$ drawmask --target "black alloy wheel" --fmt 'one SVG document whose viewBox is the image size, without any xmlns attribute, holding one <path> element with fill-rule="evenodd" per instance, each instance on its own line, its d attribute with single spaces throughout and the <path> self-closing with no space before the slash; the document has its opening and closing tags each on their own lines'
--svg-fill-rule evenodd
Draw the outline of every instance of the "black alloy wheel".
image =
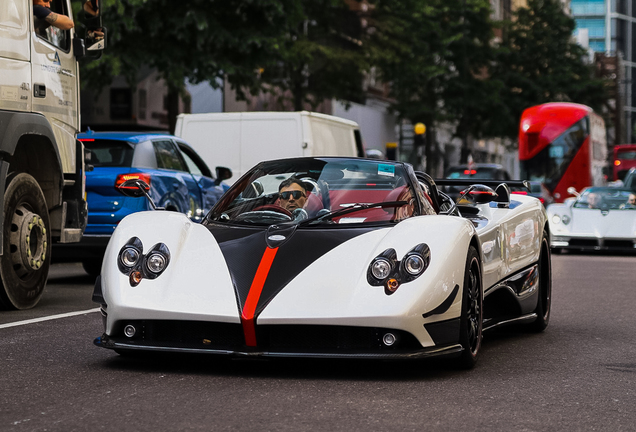
<svg viewBox="0 0 636 432">
<path fill-rule="evenodd" d="M 538 278 L 539 282 L 538 296 L 537 305 L 534 312 L 537 314 L 537 318 L 533 323 L 529 325 L 530 330 L 537 332 L 542 332 L 548 326 L 551 309 L 551 294 L 552 286 L 551 263 L 551 255 L 547 233 L 544 231 L 541 243 L 541 247 L 539 259 L 539 274 Z"/>
<path fill-rule="evenodd" d="M 481 271 L 478 253 L 474 246 L 469 246 L 464 279 L 464 284 L 462 298 L 462 309 L 460 321 L 460 340 L 463 350 L 459 360 L 460 367 L 468 369 L 472 368 L 476 364 L 482 341 L 483 319 L 483 292 Z"/>
</svg>

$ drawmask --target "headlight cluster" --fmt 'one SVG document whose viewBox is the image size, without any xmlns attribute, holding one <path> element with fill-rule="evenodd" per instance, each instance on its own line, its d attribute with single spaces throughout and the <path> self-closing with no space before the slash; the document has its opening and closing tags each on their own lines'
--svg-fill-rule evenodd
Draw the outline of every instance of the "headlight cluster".
<svg viewBox="0 0 636 432">
<path fill-rule="evenodd" d="M 143 244 L 139 238 L 133 236 L 120 250 L 117 261 L 119 270 L 129 277 L 131 286 L 136 286 L 140 283 L 142 279 L 155 279 L 164 272 L 170 262 L 170 253 L 168 248 L 164 243 L 159 243 L 150 248 L 147 254 L 143 255 Z"/>
<path fill-rule="evenodd" d="M 561 216 L 556 214 L 552 216 L 552 223 L 556 224 L 563 223 L 564 225 L 568 225 L 569 224 L 571 220 L 569 216 L 565 215 Z"/>
<path fill-rule="evenodd" d="M 395 250 L 391 248 L 386 250 L 372 260 L 367 272 L 367 279 L 370 285 L 375 286 L 385 286 L 385 294 L 389 295 L 395 292 L 401 283 L 409 282 L 420 276 L 426 269 L 430 262 L 430 249 L 427 244 L 422 243 L 415 247 L 406 254 L 400 262 L 397 258 L 397 254 Z"/>
</svg>

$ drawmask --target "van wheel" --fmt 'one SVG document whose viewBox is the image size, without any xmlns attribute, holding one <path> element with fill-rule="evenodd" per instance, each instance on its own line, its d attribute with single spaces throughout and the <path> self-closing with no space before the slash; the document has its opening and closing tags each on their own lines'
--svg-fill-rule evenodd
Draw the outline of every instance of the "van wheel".
<svg viewBox="0 0 636 432">
<path fill-rule="evenodd" d="M 42 296 L 48 275 L 51 257 L 51 238 L 49 216 L 44 195 L 36 180 L 29 174 L 21 173 L 11 179 L 5 191 L 3 230 L 3 255 L 0 261 L 0 303 L 2 307 L 9 309 L 28 309 L 34 307 Z"/>
</svg>

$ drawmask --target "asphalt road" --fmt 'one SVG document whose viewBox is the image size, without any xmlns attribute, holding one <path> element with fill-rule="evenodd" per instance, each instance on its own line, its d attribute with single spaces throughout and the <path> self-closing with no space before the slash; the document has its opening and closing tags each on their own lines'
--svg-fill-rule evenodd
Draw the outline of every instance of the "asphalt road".
<svg viewBox="0 0 636 432">
<path fill-rule="evenodd" d="M 263 431 L 372 431 L 635 431 L 636 423 L 636 257 L 615 256 L 563 255 L 553 257 L 553 309 L 550 325 L 543 334 L 527 333 L 511 328 L 486 335 L 478 365 L 472 371 L 458 371 L 444 361 L 408 363 L 348 361 L 232 360 L 187 356 L 153 356 L 142 359 L 129 359 L 92 345 L 92 340 L 102 332 L 101 319 L 91 301 L 92 281 L 77 264 L 55 265 L 42 302 L 31 311 L 0 312 L 0 431 Z M 53 315 L 58 317 L 44 321 L 28 321 Z"/>
</svg>

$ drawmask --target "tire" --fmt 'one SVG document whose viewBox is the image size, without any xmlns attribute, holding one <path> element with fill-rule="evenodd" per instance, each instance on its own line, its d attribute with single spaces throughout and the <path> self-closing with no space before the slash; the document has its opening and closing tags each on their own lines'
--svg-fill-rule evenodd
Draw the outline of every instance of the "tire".
<svg viewBox="0 0 636 432">
<path fill-rule="evenodd" d="M 537 305 L 534 311 L 537 315 L 536 321 L 529 325 L 529 330 L 536 332 L 542 332 L 548 326 L 550 317 L 551 307 L 551 291 L 552 287 L 551 280 L 551 258 L 550 249 L 545 231 L 541 243 L 541 250 L 539 258 L 539 285 Z"/>
<path fill-rule="evenodd" d="M 476 364 L 482 341 L 483 319 L 483 291 L 480 262 L 478 253 L 474 246 L 470 246 L 467 257 L 462 295 L 462 305 L 460 321 L 460 343 L 463 349 L 462 353 L 458 361 L 460 367 L 466 369 L 471 369 Z"/>
<path fill-rule="evenodd" d="M 99 276 L 101 272 L 102 260 L 100 259 L 92 259 L 94 260 L 83 261 L 82 264 L 84 270 L 91 276 L 95 277 Z"/>
<path fill-rule="evenodd" d="M 51 258 L 51 234 L 48 210 L 44 195 L 36 180 L 30 174 L 22 173 L 11 178 L 5 191 L 3 219 L 3 255 L 0 260 L 0 306 L 7 309 L 28 309 L 34 307 L 42 296 L 48 275 Z"/>
</svg>

